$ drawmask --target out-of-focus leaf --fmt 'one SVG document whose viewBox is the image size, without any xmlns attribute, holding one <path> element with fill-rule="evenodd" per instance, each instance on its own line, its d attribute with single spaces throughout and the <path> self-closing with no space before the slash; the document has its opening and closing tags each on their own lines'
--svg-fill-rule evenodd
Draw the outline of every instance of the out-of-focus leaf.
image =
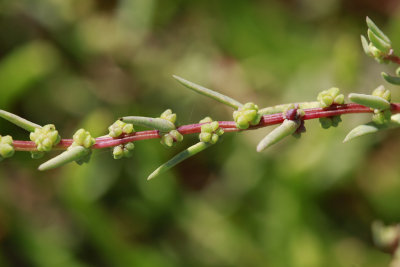
<svg viewBox="0 0 400 267">
<path fill-rule="evenodd" d="M 52 71 L 57 64 L 58 60 L 58 56 L 54 49 L 47 43 L 40 41 L 35 41 L 26 44 L 15 49 L 5 56 L 0 62 L 0 106 L 4 107 L 19 96 L 35 82 L 36 82 L 43 78 Z"/>
</svg>

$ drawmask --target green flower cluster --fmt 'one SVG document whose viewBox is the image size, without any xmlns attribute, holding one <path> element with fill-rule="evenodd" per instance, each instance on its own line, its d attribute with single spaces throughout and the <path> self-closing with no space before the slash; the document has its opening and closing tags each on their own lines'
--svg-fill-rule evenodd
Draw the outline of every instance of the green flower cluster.
<svg viewBox="0 0 400 267">
<path fill-rule="evenodd" d="M 327 117 L 319 118 L 320 126 L 325 129 L 327 129 L 331 127 L 337 127 L 341 121 L 342 121 L 340 116 L 333 116 L 331 117 Z"/>
<path fill-rule="evenodd" d="M 162 135 L 160 143 L 168 147 L 172 147 L 175 142 L 180 142 L 183 140 L 183 136 L 179 131 L 175 130 L 171 130 L 171 131 L 167 133 Z M 174 124 L 175 124 L 177 117 L 177 116 L 174 112 L 173 114 L 171 109 L 166 109 L 160 116 L 161 119 L 164 119 L 169 121 Z"/>
<path fill-rule="evenodd" d="M 183 140 L 183 136 L 179 131 L 175 130 L 171 130 L 169 133 L 162 135 L 160 143 L 168 147 L 172 147 L 175 141 L 176 142 L 180 142 Z"/>
<path fill-rule="evenodd" d="M 391 117 L 392 113 L 391 113 L 390 109 L 381 110 L 377 109 L 374 109 L 374 113 L 372 117 L 372 121 L 380 125 L 389 123 L 391 121 Z M 372 92 L 372 96 L 377 96 L 382 98 L 389 102 L 391 101 L 391 91 L 387 89 L 386 89 L 381 85 Z"/>
<path fill-rule="evenodd" d="M 1 162 L 4 158 L 8 158 L 13 156 L 15 152 L 13 145 L 13 141 L 12 137 L 8 135 L 6 136 L 1 136 L 0 134 L 0 160 Z"/>
<path fill-rule="evenodd" d="M 124 121 L 118 120 L 117 121 L 112 124 L 112 125 L 108 127 L 109 133 L 108 135 L 111 137 L 116 138 L 123 134 L 129 134 L 133 132 L 134 130 L 133 124 L 122 122 Z"/>
<path fill-rule="evenodd" d="M 134 145 L 132 142 L 128 142 L 130 143 L 122 144 L 113 148 L 113 155 L 114 159 L 120 159 L 124 157 L 128 157 L 127 158 L 132 156 L 132 153 L 135 146 Z"/>
<path fill-rule="evenodd" d="M 249 102 L 244 105 L 236 111 L 233 112 L 233 118 L 236 123 L 237 128 L 241 129 L 245 129 L 249 128 L 250 125 L 255 125 L 259 124 L 260 121 L 262 116 L 258 114 L 258 110 L 259 110 L 258 106 L 253 103 Z"/>
<path fill-rule="evenodd" d="M 220 128 L 219 129 L 219 124 L 217 121 L 213 121 L 210 117 L 207 117 L 200 121 L 200 123 L 204 123 L 206 124 L 201 125 L 201 133 L 199 134 L 199 138 L 201 142 L 209 143 L 214 144 L 218 141 L 219 137 L 225 132 Z"/>
<path fill-rule="evenodd" d="M 71 146 L 70 147 L 78 146 L 82 146 L 86 148 L 89 148 L 94 145 L 96 141 L 95 138 L 93 138 L 89 132 L 81 128 L 82 129 L 77 130 L 73 136 L 73 142 Z"/>
<path fill-rule="evenodd" d="M 175 124 L 177 116 L 174 112 L 173 114 L 171 109 L 168 109 L 164 111 L 160 116 L 161 119 L 164 119 L 169 121 L 173 123 L 174 124 Z"/>
<path fill-rule="evenodd" d="M 58 133 L 58 132 L 53 124 L 49 124 L 47 125 L 46 125 L 41 128 L 35 128 L 34 132 L 30 132 L 30 137 L 31 141 L 35 142 L 38 151 L 41 152 L 46 152 L 50 151 L 53 147 L 59 143 L 61 139 Z M 43 153 L 38 153 L 38 155 L 39 155 Z"/>
<path fill-rule="evenodd" d="M 391 100 L 391 91 L 387 89 L 382 85 L 378 87 L 372 92 L 372 93 L 373 96 L 377 96 L 382 98 L 388 101 L 389 103 Z"/>
<path fill-rule="evenodd" d="M 344 95 L 342 94 L 340 94 L 340 90 L 338 88 L 334 87 L 327 90 L 325 90 L 319 93 L 317 99 L 320 103 L 321 107 L 324 108 L 328 107 L 334 104 L 343 104 L 344 102 Z"/>
<path fill-rule="evenodd" d="M 92 147 L 95 143 L 97 141 L 93 138 L 89 132 L 83 129 L 79 129 L 73 136 L 73 142 L 70 147 L 69 146 L 67 150 L 69 150 L 77 146 L 81 146 L 85 148 L 86 148 L 86 155 L 82 156 L 80 159 L 76 160 L 77 164 L 81 165 L 90 161 L 91 149 L 88 148 Z"/>
<path fill-rule="evenodd" d="M 317 99 L 319 102 L 322 108 L 326 108 L 334 104 L 344 104 L 344 95 L 340 94 L 340 90 L 338 88 L 334 87 L 333 88 L 326 90 L 323 91 L 319 93 Z M 340 116 L 333 116 L 331 117 L 319 118 L 319 121 L 322 128 L 327 129 L 331 127 L 331 126 L 336 127 L 337 127 L 340 122 L 342 121 Z"/>
</svg>

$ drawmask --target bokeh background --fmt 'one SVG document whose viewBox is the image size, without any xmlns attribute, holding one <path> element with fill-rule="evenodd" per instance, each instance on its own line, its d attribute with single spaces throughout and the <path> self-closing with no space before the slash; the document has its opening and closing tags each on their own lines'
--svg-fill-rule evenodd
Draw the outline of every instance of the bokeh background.
<svg viewBox="0 0 400 267">
<path fill-rule="evenodd" d="M 376 219 L 391 223 L 400 221 L 400 145 L 399 130 L 392 130 L 343 144 L 342 140 L 350 129 L 369 120 L 369 115 L 344 116 L 340 128 L 322 130 L 316 121 L 307 121 L 307 132 L 299 141 L 291 137 L 261 154 L 255 152 L 255 145 L 270 129 L 224 135 L 219 144 L 184 162 L 167 173 L 150 182 L 145 179 L 156 167 L 197 140 L 197 136 L 186 136 L 183 143 L 172 149 L 162 147 L 158 140 L 138 141 L 132 159 L 112 160 L 111 150 L 95 151 L 89 164 L 80 167 L 74 164 L 43 173 L 37 171 L 37 166 L 52 155 L 33 161 L 29 154 L 21 152 L 0 164 L 0 266 L 278 266 L 387 266 L 391 257 L 373 247 L 370 232 L 371 222 Z M 111 0 L 2 0 L 0 4 L 0 107 L 40 124 L 54 123 L 63 137 L 69 137 L 81 126 L 100 137 L 115 119 L 123 115 L 157 116 L 168 107 L 177 113 L 180 124 L 194 123 L 208 115 L 219 120 L 231 120 L 231 110 L 223 105 L 187 90 L 171 78 L 172 73 L 229 95 L 243 102 L 253 101 L 262 106 L 315 99 L 319 91 L 336 86 L 346 95 L 351 92 L 370 92 L 383 82 L 380 71 L 394 72 L 394 65 L 382 66 L 363 55 L 359 35 L 366 32 L 365 15 L 372 17 L 391 38 L 395 48 L 400 48 L 400 8 L 397 0 L 284 0 L 257 1 Z M 28 139 L 28 134 L 6 121 L 0 121 L 0 133 L 22 140 Z M 393 94 L 394 99 L 400 99 L 398 89 Z"/>
</svg>

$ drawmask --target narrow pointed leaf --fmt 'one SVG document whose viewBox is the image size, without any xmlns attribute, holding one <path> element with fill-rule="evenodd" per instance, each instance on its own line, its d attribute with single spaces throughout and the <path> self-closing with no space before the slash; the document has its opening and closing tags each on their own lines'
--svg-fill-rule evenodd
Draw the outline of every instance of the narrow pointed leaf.
<svg viewBox="0 0 400 267">
<path fill-rule="evenodd" d="M 200 152 L 212 145 L 211 143 L 199 142 L 194 145 L 190 147 L 176 155 L 171 159 L 157 168 L 154 172 L 149 175 L 148 180 L 152 179 L 162 173 L 168 170 L 173 167 L 179 163 L 192 156 L 195 155 Z"/>
<path fill-rule="evenodd" d="M 298 121 L 289 120 L 285 120 L 283 123 L 272 131 L 266 136 L 261 140 L 257 146 L 257 152 L 261 152 L 262 151 L 283 139 L 284 138 L 292 134 L 296 131 L 300 124 Z"/>
<path fill-rule="evenodd" d="M 216 92 L 212 90 L 196 84 L 192 82 L 186 80 L 182 78 L 175 75 L 173 75 L 173 79 L 174 77 L 175 79 L 186 87 L 200 94 L 207 96 L 216 100 L 220 102 L 236 109 L 237 109 L 243 106 L 243 104 L 238 101 L 220 93 Z"/>
<path fill-rule="evenodd" d="M 34 123 L 27 120 L 12 113 L 2 110 L 0 110 L 0 117 L 30 132 L 35 132 L 33 131 L 37 128 L 43 128 L 39 125 Z"/>
<path fill-rule="evenodd" d="M 171 122 L 165 119 L 137 116 L 125 116 L 127 117 L 122 117 L 120 120 L 127 123 L 131 123 L 136 126 L 140 126 L 154 129 L 158 130 L 162 132 L 168 132 L 175 129 L 175 125 Z"/>
<path fill-rule="evenodd" d="M 354 139 L 361 136 L 378 132 L 378 131 L 383 128 L 372 122 L 364 125 L 360 125 L 351 130 L 346 136 L 343 142 L 344 143 Z"/>
<path fill-rule="evenodd" d="M 353 102 L 369 107 L 375 109 L 384 110 L 390 108 L 390 103 L 386 100 L 381 97 L 377 96 L 361 94 L 352 93 L 350 94 L 349 95 L 349 99 Z"/>
<path fill-rule="evenodd" d="M 77 146 L 67 150 L 46 162 L 40 165 L 38 169 L 41 171 L 49 170 L 55 168 L 59 167 L 66 164 L 80 159 L 88 154 L 89 151 L 90 150 L 82 146 Z"/>
<path fill-rule="evenodd" d="M 279 113 L 283 112 L 287 110 L 291 107 L 293 107 L 297 104 L 298 104 L 300 109 L 318 108 L 321 107 L 320 102 L 318 101 L 313 101 L 309 102 L 303 102 L 295 103 L 283 104 L 267 107 L 263 108 L 258 111 L 258 114 L 263 115 L 267 115 Z"/>
<path fill-rule="evenodd" d="M 388 82 L 392 84 L 399 85 L 400 85 L 400 77 L 391 76 L 384 72 L 381 73 L 381 74 L 384 79 Z"/>
<path fill-rule="evenodd" d="M 396 127 L 399 126 L 400 126 L 400 113 L 396 114 L 391 116 L 391 124 Z"/>
<path fill-rule="evenodd" d="M 384 34 L 382 30 L 377 26 L 376 25 L 368 16 L 366 19 L 366 21 L 367 25 L 370 30 L 377 36 L 383 40 L 387 43 L 391 43 L 390 39 Z"/>
<path fill-rule="evenodd" d="M 368 30 L 368 36 L 372 44 L 377 48 L 384 53 L 388 53 L 390 51 L 391 47 L 390 43 L 387 42 L 380 38 L 374 33 L 370 30 Z"/>
<path fill-rule="evenodd" d="M 367 39 L 362 35 L 361 36 L 361 41 L 363 49 L 365 53 L 365 54 L 370 55 L 371 55 L 371 54 L 368 43 Z"/>
</svg>

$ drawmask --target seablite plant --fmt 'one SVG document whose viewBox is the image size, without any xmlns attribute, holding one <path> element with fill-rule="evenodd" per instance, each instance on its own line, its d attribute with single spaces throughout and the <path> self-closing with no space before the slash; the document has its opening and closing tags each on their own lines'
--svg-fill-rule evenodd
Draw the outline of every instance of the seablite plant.
<svg viewBox="0 0 400 267">
<path fill-rule="evenodd" d="M 232 121 L 216 121 L 208 117 L 195 124 L 177 125 L 177 116 L 171 109 L 167 109 L 157 118 L 138 116 L 125 116 L 120 118 L 108 127 L 109 131 L 107 135 L 94 138 L 86 129 L 78 129 L 71 139 L 62 139 L 55 126 L 51 124 L 42 126 L 6 111 L 0 109 L 0 117 L 16 125 L 29 132 L 30 141 L 15 140 L 9 135 L 0 135 L 0 161 L 13 156 L 16 151 L 29 151 L 33 159 L 38 159 L 44 157 L 45 153 L 54 150 L 63 150 L 60 154 L 44 162 L 37 168 L 42 172 L 74 162 L 81 164 L 89 162 L 91 154 L 93 149 L 110 149 L 115 160 L 134 155 L 135 141 L 159 138 L 162 145 L 170 148 L 176 143 L 182 141 L 185 135 L 198 134 L 199 141 L 176 155 L 151 173 L 147 179 L 153 179 L 188 158 L 216 144 L 225 133 L 247 131 L 275 125 L 278 126 L 259 141 L 256 150 L 261 152 L 273 145 L 290 136 L 298 138 L 306 131 L 305 120 L 318 119 L 323 130 L 338 126 L 341 121 L 341 115 L 357 113 L 371 113 L 371 121 L 365 124 L 357 126 L 348 133 L 343 142 L 347 142 L 361 136 L 392 128 L 400 127 L 400 103 L 392 103 L 391 92 L 382 85 L 372 91 L 371 95 L 354 93 L 348 95 L 349 103 L 345 103 L 345 97 L 336 86 L 318 93 L 315 101 L 283 104 L 261 108 L 255 103 L 242 103 L 237 100 L 174 75 L 173 77 L 186 88 L 233 108 Z M 394 63 L 400 65 L 400 57 L 395 55 L 390 39 L 367 17 L 366 21 L 368 28 L 366 37 L 361 35 L 361 43 L 365 53 L 380 63 Z M 377 246 L 393 254 L 393 266 L 400 266 L 400 250 L 399 245 L 400 233 L 399 226 L 385 226 L 381 223 L 374 223 L 373 228 L 373 236 Z M 400 85 L 400 66 L 393 75 L 382 72 L 382 76 L 386 82 L 396 85 Z M 134 126 L 146 127 L 150 130 L 136 132 Z"/>
<path fill-rule="evenodd" d="M 108 135 L 95 138 L 86 130 L 80 129 L 73 135 L 73 139 L 62 139 L 53 124 L 41 126 L 6 111 L 0 110 L 1 117 L 30 132 L 30 141 L 13 140 L 11 136 L 0 136 L 0 160 L 13 156 L 15 151 L 30 151 L 33 159 L 42 158 L 45 153 L 54 150 L 65 150 L 61 154 L 41 164 L 38 169 L 42 171 L 53 169 L 74 161 L 79 164 L 88 163 L 93 149 L 111 148 L 114 159 L 118 159 L 133 156 L 134 141 L 156 138 L 160 138 L 163 145 L 167 147 L 172 147 L 174 143 L 182 141 L 184 135 L 199 133 L 199 142 L 182 151 L 151 173 L 147 179 L 154 178 L 186 159 L 217 143 L 223 133 L 253 130 L 277 124 L 278 126 L 263 138 L 259 143 L 256 150 L 260 152 L 289 136 L 300 137 L 301 133 L 305 132 L 305 120 L 318 119 L 322 128 L 337 127 L 341 121 L 341 114 L 364 113 L 372 113 L 371 122 L 355 127 L 344 139 L 344 143 L 367 134 L 375 133 L 381 130 L 400 126 L 400 107 L 400 103 L 392 103 L 390 91 L 381 86 L 372 91 L 371 95 L 352 93 L 347 96 L 351 103 L 345 103 L 345 96 L 335 87 L 320 92 L 315 101 L 307 102 L 282 104 L 270 107 L 261 108 L 255 103 L 242 103 L 237 100 L 174 75 L 175 79 L 185 87 L 233 108 L 233 121 L 214 121 L 208 117 L 198 123 L 179 126 L 176 125 L 177 115 L 168 109 L 157 118 L 138 116 L 125 116 L 119 119 L 108 128 Z M 368 38 L 361 36 L 361 43 L 366 54 L 381 63 L 393 62 L 400 65 L 400 58 L 394 54 L 390 39 L 367 17 L 366 21 L 368 28 L 367 34 Z M 396 77 L 382 72 L 383 78 L 388 82 L 400 86 L 400 68 L 395 71 Z M 134 126 L 146 127 L 151 130 L 135 132 Z"/>
</svg>

